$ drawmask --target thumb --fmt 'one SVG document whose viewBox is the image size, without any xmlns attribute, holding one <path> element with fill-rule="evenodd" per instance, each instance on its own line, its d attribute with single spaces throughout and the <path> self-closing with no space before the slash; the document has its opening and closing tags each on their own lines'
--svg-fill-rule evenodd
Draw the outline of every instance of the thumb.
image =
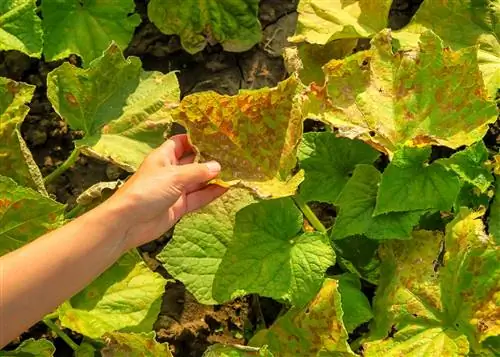
<svg viewBox="0 0 500 357">
<path fill-rule="evenodd" d="M 174 179 L 175 180 L 174 184 L 182 187 L 186 187 L 195 184 L 199 184 L 207 182 L 217 177 L 221 170 L 221 166 L 218 162 L 214 161 L 210 161 L 205 163 L 194 163 L 180 166 L 176 166 L 176 175 Z"/>
</svg>

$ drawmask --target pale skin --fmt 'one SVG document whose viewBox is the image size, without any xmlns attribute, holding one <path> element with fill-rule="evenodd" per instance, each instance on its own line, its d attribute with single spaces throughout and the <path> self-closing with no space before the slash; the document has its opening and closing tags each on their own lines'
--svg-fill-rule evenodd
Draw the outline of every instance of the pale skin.
<svg viewBox="0 0 500 357">
<path fill-rule="evenodd" d="M 110 266 L 125 252 L 155 239 L 168 230 L 186 213 L 199 209 L 224 193 L 225 189 L 216 185 L 206 184 L 220 173 L 220 166 L 217 162 L 193 163 L 194 155 L 186 135 L 177 135 L 168 140 L 147 157 L 139 169 L 112 197 L 98 207 L 57 230 L 51 232 L 15 251 L 0 257 L 0 349 L 66 300 L 81 290 Z"/>
</svg>

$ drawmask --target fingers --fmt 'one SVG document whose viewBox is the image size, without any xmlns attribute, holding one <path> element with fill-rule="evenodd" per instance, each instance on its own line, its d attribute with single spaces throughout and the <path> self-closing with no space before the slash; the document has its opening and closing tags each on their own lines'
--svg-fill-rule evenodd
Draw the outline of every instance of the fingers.
<svg viewBox="0 0 500 357">
<path fill-rule="evenodd" d="M 187 195 L 186 200 L 187 200 L 186 205 L 186 213 L 188 213 L 199 209 L 204 206 L 208 204 L 225 193 L 229 189 L 216 185 L 208 185 L 203 189 L 191 193 Z"/>
<path fill-rule="evenodd" d="M 196 156 L 194 154 L 190 154 L 186 156 L 181 158 L 178 162 L 179 165 L 184 165 L 188 164 L 193 163 Z"/>
<path fill-rule="evenodd" d="M 189 137 L 185 134 L 180 134 L 171 137 L 167 140 L 157 149 L 151 153 L 148 159 L 157 164 L 163 165 L 170 164 L 174 164 L 185 155 L 193 152 L 193 148 L 189 141 Z"/>
<path fill-rule="evenodd" d="M 215 161 L 211 161 L 204 163 L 195 163 L 177 166 L 175 168 L 176 173 L 173 179 L 174 180 L 173 184 L 183 189 L 195 186 L 201 183 L 205 183 L 217 177 L 221 170 L 221 167 L 219 163 Z"/>
</svg>

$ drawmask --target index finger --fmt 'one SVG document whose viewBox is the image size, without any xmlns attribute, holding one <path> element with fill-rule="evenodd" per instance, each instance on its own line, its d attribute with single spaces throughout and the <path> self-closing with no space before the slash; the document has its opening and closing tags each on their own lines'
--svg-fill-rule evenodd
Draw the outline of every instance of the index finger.
<svg viewBox="0 0 500 357">
<path fill-rule="evenodd" d="M 154 160 L 162 164 L 172 164 L 176 163 L 184 156 L 193 152 L 193 147 L 189 141 L 189 138 L 187 134 L 180 134 L 173 136 L 164 142 L 152 155 Z"/>
</svg>

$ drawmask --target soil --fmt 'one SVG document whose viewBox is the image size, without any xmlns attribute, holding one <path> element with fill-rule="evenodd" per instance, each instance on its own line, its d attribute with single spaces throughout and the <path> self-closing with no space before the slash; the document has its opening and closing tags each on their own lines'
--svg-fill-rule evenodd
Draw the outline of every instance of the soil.
<svg viewBox="0 0 500 357">
<path fill-rule="evenodd" d="M 143 20 L 125 53 L 141 58 L 144 69 L 166 73 L 177 70 L 182 96 L 201 91 L 213 90 L 222 94 L 235 94 L 241 89 L 253 89 L 275 85 L 288 76 L 280 53 L 287 43 L 286 38 L 294 33 L 297 18 L 296 11 L 298 0 L 261 0 L 259 17 L 263 28 L 263 41 L 245 53 L 231 53 L 223 51 L 219 45 L 209 47 L 194 56 L 183 51 L 178 37 L 163 35 L 146 17 L 146 0 L 136 0 L 136 7 Z M 155 325 L 159 341 L 167 342 L 172 346 L 175 356 L 190 357 L 200 357 L 208 345 L 218 342 L 243 344 L 257 326 L 269 326 L 283 309 L 283 305 L 271 299 L 250 296 L 219 306 L 208 306 L 199 304 L 180 282 L 167 284 L 160 315 Z M 33 84 L 37 87 L 29 112 L 21 128 L 22 134 L 33 154 L 35 160 L 44 175 L 51 172 L 67 158 L 73 149 L 73 140 L 80 138 L 82 134 L 72 130 L 54 111 L 45 94 L 46 75 L 63 61 L 46 63 L 15 52 L 0 52 L 0 75 Z M 68 205 L 69 210 L 75 203 L 76 197 L 94 183 L 126 178 L 129 174 L 113 165 L 87 157 L 80 157 L 76 165 L 48 186 L 48 191 L 55 199 Z M 394 0 L 388 21 L 390 28 L 398 29 L 407 24 L 423 0 Z M 169 278 L 168 274 L 154 257 L 168 241 L 172 234 L 168 233 L 160 239 L 141 247 L 141 254 L 152 269 Z M 314 203 L 312 208 L 326 227 L 331 227 L 335 216 L 335 209 L 329 205 Z M 489 147 L 497 152 L 500 146 L 500 125 L 497 121 L 484 140 Z M 52 338 L 43 324 L 37 324 L 21 337 L 20 339 L 46 337 Z M 56 356 L 70 356 L 72 351 L 60 340 L 55 338 L 57 348 Z M 324 131 L 324 125 L 308 119 L 305 124 L 305 131 Z M 78 57 L 71 57 L 65 60 L 79 66 Z M 379 166 L 383 168 L 387 163 L 386 158 L 381 158 Z M 81 336 L 72 335 L 78 341 Z M 177 131 L 184 130 L 178 126 Z"/>
</svg>

